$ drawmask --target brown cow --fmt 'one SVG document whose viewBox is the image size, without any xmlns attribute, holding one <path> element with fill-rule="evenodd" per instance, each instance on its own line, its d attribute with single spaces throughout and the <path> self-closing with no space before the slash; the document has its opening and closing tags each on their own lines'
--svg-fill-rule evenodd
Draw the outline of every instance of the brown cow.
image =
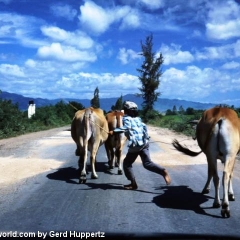
<svg viewBox="0 0 240 240">
<path fill-rule="evenodd" d="M 108 136 L 108 125 L 102 109 L 95 109 L 91 107 L 86 109 L 77 111 L 71 125 L 71 135 L 77 146 L 76 152 L 76 156 L 79 156 L 79 162 L 78 160 L 79 168 L 80 172 L 79 183 L 86 183 L 86 172 L 87 154 L 88 150 L 90 153 L 90 157 L 92 172 L 91 178 L 94 179 L 99 178 L 95 170 L 95 165 L 96 157 L 99 147 L 107 140 Z"/>
<path fill-rule="evenodd" d="M 114 169 L 114 163 L 117 168 L 118 166 L 118 174 L 120 175 L 123 173 L 122 170 L 121 158 L 124 145 L 127 139 L 126 138 L 124 134 L 125 133 L 120 133 L 116 134 L 110 135 L 105 143 L 105 147 L 108 159 L 108 162 L 110 169 Z M 123 126 L 122 122 L 122 118 L 124 114 L 123 112 L 119 111 L 112 111 L 106 115 L 106 118 L 108 123 L 109 131 L 113 131 L 115 128 L 119 128 Z M 114 161 L 114 157 L 115 159 L 115 164 Z"/>
<path fill-rule="evenodd" d="M 240 149 L 240 120 L 237 115 L 236 112 L 228 108 L 214 107 L 204 112 L 196 127 L 196 138 L 201 151 L 199 152 L 194 152 L 183 146 L 176 140 L 173 141 L 173 146 L 179 151 L 191 156 L 196 156 L 202 152 L 204 152 L 207 158 L 208 166 L 208 176 L 207 181 L 202 191 L 203 194 L 209 193 L 211 179 L 213 178 L 215 189 L 215 199 L 212 207 L 220 207 L 219 188 L 219 179 L 217 169 L 217 159 L 220 159 L 224 165 L 223 175 L 222 179 L 223 191 L 222 208 L 221 213 L 222 217 L 230 217 L 229 200 L 233 201 L 235 200 L 232 183 L 233 170 L 236 156 Z"/>
</svg>

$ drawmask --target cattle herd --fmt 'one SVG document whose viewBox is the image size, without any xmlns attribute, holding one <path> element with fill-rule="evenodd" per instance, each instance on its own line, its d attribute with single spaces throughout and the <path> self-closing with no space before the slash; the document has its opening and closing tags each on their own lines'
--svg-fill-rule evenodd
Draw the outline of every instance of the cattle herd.
<svg viewBox="0 0 240 240">
<path fill-rule="evenodd" d="M 232 184 L 233 170 L 236 156 L 240 150 L 240 120 L 234 110 L 222 107 L 215 107 L 205 111 L 200 119 L 196 124 L 196 138 L 201 151 L 195 152 L 183 146 L 175 139 L 172 144 L 178 151 L 191 156 L 196 156 L 202 152 L 206 155 L 208 166 L 208 175 L 206 183 L 202 191 L 203 194 L 209 193 L 212 178 L 215 189 L 215 197 L 213 207 L 218 207 L 222 206 L 221 213 L 222 217 L 230 217 L 229 200 L 234 201 L 235 199 Z M 103 110 L 90 107 L 76 112 L 71 125 L 71 134 L 72 138 L 76 144 L 76 150 L 75 154 L 79 157 L 78 163 L 79 167 L 79 183 L 86 183 L 87 152 L 90 152 L 90 159 L 92 170 L 91 178 L 95 179 L 98 178 L 95 168 L 96 157 L 99 147 L 104 144 L 107 155 L 110 170 L 118 166 L 118 174 L 122 174 L 121 157 L 126 140 L 124 133 L 114 134 L 112 135 L 108 133 L 116 128 L 122 127 L 122 118 L 124 113 L 120 111 L 115 111 L 109 112 L 105 117 Z M 223 189 L 223 197 L 221 205 L 220 203 L 219 191 L 220 183 L 217 168 L 217 159 L 221 160 L 224 166 L 222 181 Z"/>
</svg>

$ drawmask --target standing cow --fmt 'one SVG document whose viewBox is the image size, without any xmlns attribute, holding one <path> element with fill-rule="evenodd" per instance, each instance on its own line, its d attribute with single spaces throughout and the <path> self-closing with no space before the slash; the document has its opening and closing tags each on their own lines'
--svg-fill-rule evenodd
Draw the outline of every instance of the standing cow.
<svg viewBox="0 0 240 240">
<path fill-rule="evenodd" d="M 121 159 L 122 153 L 126 139 L 124 133 L 118 133 L 116 134 L 110 135 L 105 143 L 105 147 L 108 159 L 108 162 L 110 169 L 113 169 L 115 164 L 115 167 L 118 167 L 118 174 L 120 175 L 123 173 L 122 168 Z M 110 132 L 117 128 L 121 128 L 123 126 L 122 119 L 124 113 L 120 111 L 112 111 L 106 115 L 106 117 L 108 124 L 109 130 Z"/>
<path fill-rule="evenodd" d="M 108 136 L 108 125 L 102 109 L 95 109 L 91 107 L 83 110 L 77 111 L 71 125 L 71 135 L 77 146 L 76 152 L 76 156 L 79 156 L 79 162 L 78 160 L 80 174 L 79 183 L 86 183 L 86 174 L 87 152 L 90 151 L 90 157 L 92 172 L 91 178 L 97 180 L 98 176 L 95 170 L 95 165 L 96 157 L 99 147 L 107 140 Z"/>
<path fill-rule="evenodd" d="M 229 200 L 235 201 L 232 183 L 233 170 L 236 156 L 240 149 L 240 120 L 237 115 L 236 112 L 228 108 L 214 107 L 204 112 L 196 128 L 196 138 L 201 151 L 199 152 L 194 152 L 183 146 L 176 140 L 173 141 L 173 146 L 179 151 L 191 156 L 196 156 L 202 152 L 204 152 L 207 158 L 208 166 L 208 177 L 205 185 L 202 191 L 203 194 L 209 193 L 211 179 L 213 178 L 215 189 L 215 199 L 212 207 L 220 207 L 219 188 L 219 180 L 217 168 L 217 159 L 220 159 L 224 165 L 222 181 L 223 187 L 223 191 L 222 208 L 221 213 L 222 217 L 230 217 Z"/>
</svg>

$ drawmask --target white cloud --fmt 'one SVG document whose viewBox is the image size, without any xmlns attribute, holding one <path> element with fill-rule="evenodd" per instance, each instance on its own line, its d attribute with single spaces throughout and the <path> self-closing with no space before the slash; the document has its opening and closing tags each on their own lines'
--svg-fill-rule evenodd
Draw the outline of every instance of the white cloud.
<svg viewBox="0 0 240 240">
<path fill-rule="evenodd" d="M 227 0 L 229 1 L 224 1 L 222 2 L 218 1 L 214 1 L 210 3 L 209 2 L 210 10 L 208 16 L 208 21 L 206 24 L 206 35 L 210 38 L 217 39 L 221 39 L 225 40 L 234 37 L 239 37 L 240 35 L 240 9 L 239 4 L 232 0 Z"/>
<path fill-rule="evenodd" d="M 68 45 L 76 46 L 81 49 L 87 49 L 93 47 L 94 43 L 94 42 L 88 35 L 81 31 L 70 32 L 60 28 L 53 26 L 42 26 L 41 29 L 42 33 L 46 36 L 50 38 L 52 40 L 60 42 L 63 42 Z"/>
<path fill-rule="evenodd" d="M 26 66 L 30 68 L 35 68 L 36 67 L 36 63 L 33 59 L 29 59 L 25 62 L 25 66 Z"/>
<path fill-rule="evenodd" d="M 139 2 L 144 4 L 144 5 L 150 9 L 154 10 L 157 9 L 164 7 L 165 3 L 164 0 L 140 0 Z"/>
<path fill-rule="evenodd" d="M 136 9 L 132 9 L 128 6 L 124 6 L 120 7 L 119 6 L 110 8 L 103 8 L 100 6 L 91 1 L 86 1 L 84 5 L 80 6 L 80 10 L 81 14 L 80 13 L 79 19 L 83 28 L 87 29 L 86 30 L 96 34 L 101 34 L 108 30 L 110 26 L 114 23 L 119 22 L 120 24 L 120 29 L 129 28 L 135 28 L 140 26 L 140 21 L 138 12 Z"/>
<path fill-rule="evenodd" d="M 231 59 L 236 58 L 240 56 L 240 49 L 239 51 L 240 45 L 240 40 L 237 41 L 237 42 L 230 44 L 226 44 L 221 46 L 213 47 L 204 47 L 201 51 L 197 50 L 195 55 L 197 60 L 205 60 L 209 59 L 214 60 L 220 59 L 218 60 Z"/>
<path fill-rule="evenodd" d="M 12 43 L 11 44 L 15 43 L 20 44 L 29 48 L 35 48 L 41 46 L 45 41 L 41 39 L 34 38 L 33 35 L 37 32 L 40 25 L 41 23 L 42 25 L 42 20 L 36 19 L 35 17 L 29 16 L 23 16 L 11 13 L 0 13 L 0 38 L 8 39 L 4 42 Z"/>
<path fill-rule="evenodd" d="M 69 33 L 66 31 L 57 27 L 53 26 L 43 26 L 42 25 L 41 30 L 44 35 L 49 37 L 54 40 L 63 41 L 69 38 Z"/>
<path fill-rule="evenodd" d="M 69 46 L 63 46 L 59 43 L 53 43 L 49 46 L 44 46 L 39 48 L 37 54 L 40 58 L 51 59 L 59 60 L 62 61 L 73 62 L 78 61 L 93 62 L 97 59 L 96 55 L 94 53 L 90 54 L 89 52 L 85 51 L 81 51 L 73 47 Z"/>
<path fill-rule="evenodd" d="M 19 77 L 24 77 L 25 75 L 23 71 L 18 65 L 2 64 L 0 66 L 0 73 L 5 75 L 9 75 Z"/>
<path fill-rule="evenodd" d="M 195 66 L 189 66 L 184 69 L 177 69 L 172 67 L 166 70 L 162 76 L 160 87 L 160 91 L 162 92 L 162 97 L 171 98 L 177 98 L 194 101 L 207 102 L 206 99 L 210 99 L 217 94 L 220 95 L 223 93 L 230 92 L 239 89 L 240 91 L 240 86 L 233 83 L 240 78 L 233 78 L 229 71 L 224 71 L 224 69 L 202 68 Z M 165 91 L 161 91 L 162 88 Z"/>
<path fill-rule="evenodd" d="M 240 40 L 236 40 L 238 41 L 233 45 L 234 54 L 236 57 L 240 57 Z"/>
<path fill-rule="evenodd" d="M 93 93 L 95 88 L 98 87 L 100 92 L 100 97 L 114 97 L 117 95 L 126 94 L 130 92 L 133 93 L 138 92 L 139 84 L 138 77 L 125 73 L 120 74 L 116 75 L 109 73 L 100 73 L 102 74 L 95 73 L 81 72 L 79 73 L 72 73 L 58 81 L 57 80 L 56 88 L 61 89 L 67 88 L 66 91 L 70 90 L 76 94 L 81 95 L 81 98 L 92 98 Z M 118 91 L 115 90 L 118 89 Z"/>
<path fill-rule="evenodd" d="M 195 37 L 201 37 L 202 35 L 202 33 L 198 30 L 194 30 L 192 36 Z"/>
<path fill-rule="evenodd" d="M 122 65 L 123 63 L 124 65 L 129 63 L 129 61 L 139 58 L 141 58 L 141 55 L 140 57 L 139 53 L 136 52 L 131 49 L 120 48 L 117 58 L 121 61 Z"/>
<path fill-rule="evenodd" d="M 108 14 L 103 8 L 97 5 L 93 2 L 92 1 L 88 1 L 82 6 L 80 6 L 81 15 L 79 17 L 80 21 L 85 27 L 86 28 L 90 28 L 93 32 L 97 33 L 101 33 L 106 31 L 111 23 L 114 21 L 112 14 Z"/>
<path fill-rule="evenodd" d="M 120 28 L 120 29 L 131 28 L 136 28 L 140 26 L 141 25 L 140 18 L 140 14 L 135 10 L 126 9 L 128 13 L 123 17 L 122 22 Z"/>
<path fill-rule="evenodd" d="M 52 5 L 51 8 L 52 11 L 55 16 L 57 16 L 65 18 L 71 21 L 77 16 L 77 10 L 72 8 L 70 5 L 64 4 L 66 5 L 57 4 L 56 5 Z"/>
<path fill-rule="evenodd" d="M 222 68 L 227 69 L 235 69 L 240 68 L 240 63 L 239 62 L 231 61 L 232 62 L 228 62 L 223 65 Z"/>
<path fill-rule="evenodd" d="M 172 44 L 169 46 L 162 44 L 160 51 L 162 53 L 164 60 L 164 65 L 174 64 L 183 63 L 190 63 L 194 60 L 194 56 L 188 51 L 181 51 L 181 46 L 174 44 Z"/>
</svg>

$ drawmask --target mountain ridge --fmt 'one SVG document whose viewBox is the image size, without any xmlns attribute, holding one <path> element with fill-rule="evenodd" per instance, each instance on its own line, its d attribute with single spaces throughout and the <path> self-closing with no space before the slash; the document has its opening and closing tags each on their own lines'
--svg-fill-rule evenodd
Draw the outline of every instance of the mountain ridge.
<svg viewBox="0 0 240 240">
<path fill-rule="evenodd" d="M 51 99 L 35 98 L 31 98 L 20 95 L 19 94 L 2 91 L 0 98 L 6 100 L 11 100 L 13 104 L 17 103 L 20 110 L 23 111 L 27 110 L 29 101 L 34 101 L 37 107 L 41 107 L 49 105 L 54 105 L 61 100 L 65 102 L 73 101 L 81 103 L 85 107 L 89 107 L 91 99 L 75 99 L 71 98 L 59 99 L 61 98 L 49 100 Z M 203 110 L 216 106 L 216 104 L 212 103 L 205 103 L 189 101 L 185 100 L 173 99 L 162 98 L 158 98 L 154 105 L 154 109 L 160 112 L 164 112 L 169 109 L 172 110 L 174 106 L 178 109 L 181 105 L 185 110 L 188 108 L 192 108 L 198 110 L 200 109 Z M 119 97 L 114 98 L 100 98 L 100 106 L 103 110 L 107 111 L 111 110 L 111 106 L 114 105 Z M 128 94 L 123 96 L 123 101 L 135 101 L 138 106 L 141 110 L 141 106 L 143 99 L 133 94 Z"/>
</svg>

